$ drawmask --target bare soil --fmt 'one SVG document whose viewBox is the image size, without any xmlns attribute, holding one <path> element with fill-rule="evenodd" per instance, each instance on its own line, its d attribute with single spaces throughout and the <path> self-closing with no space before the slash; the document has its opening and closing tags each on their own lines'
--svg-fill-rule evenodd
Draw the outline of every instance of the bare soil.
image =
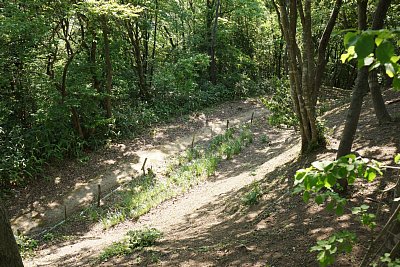
<svg viewBox="0 0 400 267">
<path fill-rule="evenodd" d="M 375 211 L 379 209 L 380 220 L 374 233 L 361 226 L 348 209 L 339 219 L 314 203 L 305 204 L 300 196 L 291 194 L 294 172 L 318 159 L 334 159 L 346 115 L 347 105 L 342 105 L 323 116 L 328 130 L 328 148 L 305 157 L 299 157 L 299 134 L 293 130 L 268 127 L 266 112 L 260 112 L 251 128 L 255 137 L 253 143 L 230 161 L 223 161 L 214 177 L 177 198 L 167 201 L 135 221 L 126 221 L 109 230 L 103 230 L 100 224 L 91 224 L 78 216 L 67 224 L 61 226 L 55 230 L 66 238 L 42 244 L 34 257 L 24 261 L 26 266 L 233 266 L 318 266 L 315 260 L 316 253 L 307 252 L 317 241 L 338 230 L 346 229 L 357 233 L 358 241 L 350 255 L 340 255 L 335 266 L 357 266 L 366 250 L 370 237 L 379 231 L 391 209 L 393 193 L 381 191 L 397 183 L 399 173 L 387 171 L 384 177 L 378 179 L 372 184 L 357 183 L 350 196 L 349 208 L 366 201 Z M 190 137 L 204 127 L 212 120 L 225 123 L 225 119 L 238 117 L 245 112 L 260 111 L 260 107 L 255 101 L 227 103 L 206 114 L 197 113 L 188 120 L 181 120 L 174 123 L 156 128 L 152 133 L 129 143 L 129 151 L 141 150 L 145 146 L 164 145 L 176 140 L 176 136 Z M 78 163 L 69 162 L 54 173 L 64 173 L 66 182 L 47 191 L 42 188 L 33 189 L 31 194 L 21 191 L 18 196 L 23 200 L 10 202 L 10 209 L 15 215 L 29 203 L 40 201 L 46 203 L 50 200 L 62 201 L 64 192 L 62 188 L 72 188 L 92 172 L 100 173 L 107 168 L 106 161 L 123 158 L 126 149 L 121 152 L 121 143 L 89 156 L 91 160 L 82 167 Z M 363 156 L 378 159 L 388 165 L 392 163 L 393 156 L 400 151 L 399 122 L 379 126 L 376 121 L 370 99 L 366 99 L 354 146 L 355 152 Z M 128 230 L 144 228 L 153 226 L 163 232 L 163 238 L 154 246 L 138 251 L 126 257 L 118 257 L 100 264 L 94 262 L 103 248 L 122 238 Z M 258 204 L 250 207 L 243 204 L 242 197 L 251 190 L 253 180 L 262 184 L 263 195 Z M 388 105 L 389 112 L 395 117 L 400 115 L 400 102 Z M 394 99 L 400 95 L 386 90 L 386 100 Z M 263 135 L 267 135 L 270 142 L 263 142 Z"/>
</svg>

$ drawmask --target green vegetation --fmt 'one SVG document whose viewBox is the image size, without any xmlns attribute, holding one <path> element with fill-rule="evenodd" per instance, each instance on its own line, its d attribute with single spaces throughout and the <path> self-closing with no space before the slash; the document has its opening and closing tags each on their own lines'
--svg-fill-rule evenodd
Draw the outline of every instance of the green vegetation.
<svg viewBox="0 0 400 267">
<path fill-rule="evenodd" d="M 158 239 L 162 238 L 162 233 L 153 227 L 149 229 L 137 230 L 127 232 L 126 236 L 123 240 L 119 242 L 115 242 L 110 246 L 104 249 L 100 255 L 98 259 L 99 262 L 103 262 L 113 257 L 118 256 L 122 256 L 130 254 L 136 250 L 140 250 L 146 247 L 149 247 L 154 245 Z"/>
<path fill-rule="evenodd" d="M 164 201 L 185 192 L 195 185 L 206 179 L 214 174 L 220 161 L 224 159 L 228 160 L 242 151 L 242 149 L 254 141 L 250 130 L 247 126 L 243 126 L 239 129 L 233 128 L 228 129 L 224 134 L 216 135 L 205 148 L 196 147 L 187 149 L 183 154 L 170 164 L 166 177 L 157 177 L 152 173 L 136 178 L 126 185 L 113 196 L 113 204 L 105 209 L 101 208 L 90 208 L 85 211 L 85 216 L 94 221 L 101 221 L 105 229 L 113 226 L 129 218 L 137 218 L 146 213 L 152 208 Z"/>
<path fill-rule="evenodd" d="M 67 158 L 87 159 L 84 151 L 96 149 L 116 139 L 133 137 L 157 123 L 168 121 L 178 116 L 225 101 L 259 94 L 264 91 L 260 84 L 264 78 L 257 78 L 258 73 L 270 74 L 272 70 L 264 69 L 265 62 L 274 56 L 263 55 L 256 42 L 261 39 L 265 31 L 277 30 L 260 26 L 269 12 L 262 1 L 252 1 L 245 4 L 241 1 L 233 0 L 223 5 L 214 1 L 208 3 L 192 1 L 189 8 L 187 2 L 143 1 L 78 1 L 73 4 L 65 0 L 53 2 L 40 0 L 36 1 L 9 1 L 0 6 L 0 154 L 0 189 L 26 185 L 33 179 L 41 177 L 44 165 Z M 234 7 L 234 12 L 223 12 L 215 19 L 215 12 L 228 6 Z M 274 52 L 277 48 L 271 43 L 262 45 Z M 247 25 L 243 29 L 243 19 Z"/>
<path fill-rule="evenodd" d="M 49 180 L 44 175 L 46 168 L 67 158 L 86 164 L 91 158 L 86 154 L 122 138 L 134 138 L 159 123 L 226 101 L 255 96 L 259 97 L 272 114 L 268 118 L 269 124 L 275 126 L 285 125 L 294 129 L 301 138 L 301 155 L 326 146 L 326 128 L 318 116 L 331 107 L 322 101 L 324 94 L 331 95 L 333 86 L 352 93 L 346 121 L 334 130 L 343 128 L 335 161 L 314 162 L 311 167 L 299 170 L 295 177 L 295 192 L 301 193 L 306 202 L 313 200 L 320 205 L 324 204 L 339 216 L 346 212 L 348 188 L 361 178 L 370 184 L 382 172 L 379 163 L 350 155 L 367 88 L 370 93 L 378 123 L 382 125 L 393 122 L 385 101 L 399 102 L 383 98 L 382 89 L 386 87 L 400 88 L 399 23 L 399 4 L 393 0 L 361 1 L 210 0 L 172 1 L 150 0 L 90 0 L 80 1 L 15 0 L 0 2 L 0 197 L 5 192 L 28 191 L 35 179 Z M 232 159 L 254 140 L 249 127 L 239 129 L 231 128 L 214 138 L 207 147 L 192 147 L 170 164 L 165 177 L 157 177 L 150 172 L 132 181 L 116 194 L 109 206 L 87 209 L 83 215 L 92 221 L 101 221 L 105 229 L 129 218 L 137 218 L 165 200 L 178 195 L 213 175 L 221 161 Z M 323 267 L 332 264 L 339 253 L 350 251 L 355 239 L 351 233 L 342 232 L 317 243 L 311 250 L 318 251 L 318 260 Z M 363 227 L 377 229 L 379 217 L 363 202 L 359 207 L 352 207 L 350 215 L 357 217 Z M 244 206 L 256 205 L 263 193 L 260 184 L 254 183 L 242 199 Z M 38 241 L 24 236 L 16 236 L 21 253 L 29 253 L 38 246 Z M 119 243 L 104 255 L 124 254 L 136 248 L 135 241 L 130 239 L 124 243 Z M 394 267 L 398 260 L 381 252 L 382 262 Z M 16 250 L 15 241 L 9 237 L 4 248 Z M 0 215 L 0 226 L 9 229 L 4 211 Z M 48 233 L 41 238 L 49 243 L 56 238 L 56 234 Z M 260 142 L 266 144 L 270 141 L 266 135 L 261 135 Z"/>
<path fill-rule="evenodd" d="M 335 255 L 342 253 L 350 253 L 356 238 L 354 234 L 347 231 L 343 231 L 334 234 L 326 240 L 321 240 L 317 242 L 317 245 L 313 246 L 310 250 L 311 252 L 315 251 L 319 252 L 317 258 L 319 262 L 320 266 L 325 267 L 334 264 L 335 260 Z"/>
<path fill-rule="evenodd" d="M 290 88 L 289 81 L 282 79 L 274 78 L 269 81 L 270 84 L 268 84 L 269 90 L 273 92 L 272 96 L 268 96 L 261 99 L 264 105 L 270 110 L 272 114 L 268 118 L 269 123 L 273 126 L 287 125 L 291 127 L 298 126 L 299 122 L 293 109 L 291 101 Z"/>
<path fill-rule="evenodd" d="M 26 257 L 32 255 L 34 251 L 38 246 L 39 245 L 39 241 L 33 238 L 28 237 L 24 235 L 20 234 L 21 235 L 16 235 L 15 237 L 19 250 L 20 253 L 22 257 Z"/>
<path fill-rule="evenodd" d="M 244 195 L 241 200 L 242 200 L 242 203 L 247 206 L 252 206 L 259 203 L 259 201 L 263 194 L 263 191 L 259 182 L 254 181 L 250 186 L 251 190 Z"/>
<path fill-rule="evenodd" d="M 342 189 L 341 185 L 344 179 L 349 185 L 353 185 L 357 179 L 362 179 L 369 183 L 373 182 L 377 175 L 382 175 L 380 164 L 376 161 L 358 157 L 351 154 L 332 161 L 319 161 L 313 162 L 309 168 L 298 170 L 295 176 L 294 193 L 302 193 L 305 202 L 309 202 L 313 198 L 318 205 L 326 204 L 326 208 L 330 211 L 334 211 L 337 216 L 342 216 L 345 212 L 345 207 L 348 202 L 346 198 L 334 191 Z M 329 266 L 335 262 L 335 255 L 343 252 L 350 253 L 356 238 L 356 234 L 347 231 L 343 231 L 332 234 L 328 239 L 318 241 L 316 245 L 312 247 L 310 251 L 318 251 L 317 259 L 321 266 Z M 368 213 L 369 205 L 364 204 L 351 208 L 351 214 L 357 216 L 362 225 L 366 226 L 372 231 L 376 226 L 376 214 Z M 391 263 L 386 254 L 380 261 Z M 392 216 L 398 220 L 398 208 Z M 399 162 L 398 154 L 395 158 L 395 163 Z M 396 258 L 391 266 L 398 266 L 393 263 L 398 261 Z"/>
</svg>

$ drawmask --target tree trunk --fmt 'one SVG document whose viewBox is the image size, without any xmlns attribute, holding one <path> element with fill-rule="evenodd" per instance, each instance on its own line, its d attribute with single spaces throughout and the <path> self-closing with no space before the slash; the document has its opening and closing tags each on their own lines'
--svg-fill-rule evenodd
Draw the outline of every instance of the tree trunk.
<svg viewBox="0 0 400 267">
<path fill-rule="evenodd" d="M 3 207 L 2 200 L 0 200 L 0 267 L 23 267 L 22 259 L 19 253 L 18 247 L 16 243 L 15 238 L 12 231 L 11 226 L 7 217 L 5 208 Z"/>
<path fill-rule="evenodd" d="M 387 123 L 392 121 L 391 117 L 388 111 L 387 111 L 381 91 L 380 86 L 377 79 L 377 70 L 374 70 L 369 73 L 368 79 L 369 87 L 370 90 L 374 108 L 376 116 L 380 125 L 381 124 Z"/>
<path fill-rule="evenodd" d="M 107 118 L 111 118 L 112 116 L 112 107 L 111 103 L 112 87 L 112 66 L 110 53 L 110 49 L 109 30 L 107 19 L 105 16 L 102 16 L 101 21 L 103 34 L 104 46 L 105 65 L 106 71 L 106 89 L 105 106 L 107 117 Z"/>
<path fill-rule="evenodd" d="M 372 96 L 373 104 L 376 116 L 378 120 L 379 124 L 387 123 L 392 120 L 386 108 L 379 84 L 377 78 L 377 71 L 373 69 L 370 73 L 368 78 L 370 91 Z M 389 7 L 391 3 L 391 0 L 381 0 L 378 4 L 374 17 L 372 26 L 372 30 L 378 30 L 383 28 L 385 18 Z"/>
<path fill-rule="evenodd" d="M 355 86 L 352 95 L 351 100 L 350 107 L 347 114 L 345 126 L 342 135 L 337 154 L 337 158 L 351 153 L 351 149 L 357 127 L 362 106 L 363 102 L 363 98 L 368 87 L 368 68 L 364 67 L 358 71 Z"/>
<path fill-rule="evenodd" d="M 136 22 L 136 28 L 134 32 L 132 24 L 128 22 L 126 25 L 127 29 L 128 36 L 131 43 L 136 64 L 136 69 L 139 81 L 139 95 L 142 100 L 145 101 L 149 99 L 147 84 L 145 76 L 144 68 L 142 60 L 139 37 L 139 28 Z"/>
<path fill-rule="evenodd" d="M 337 157 L 340 157 L 350 153 L 360 114 L 364 94 L 368 88 L 368 84 L 367 83 L 369 74 L 368 73 L 368 68 L 364 67 L 358 71 L 356 82 L 351 101 L 350 107 L 348 112 L 344 129 L 339 146 Z M 383 26 L 383 22 L 386 15 L 387 9 L 391 2 L 386 0 L 381 0 L 376 11 L 373 23 L 373 27 L 379 28 Z M 358 6 L 359 26 L 360 30 L 365 30 L 367 27 L 367 0 L 358 0 Z M 374 107 L 377 105 L 380 109 L 384 104 L 381 93 L 376 91 L 376 87 L 374 77 L 370 75 L 370 81 L 374 88 L 373 93 L 378 100 L 374 101 Z"/>
<path fill-rule="evenodd" d="M 322 74 L 326 65 L 325 60 L 326 48 L 343 0 L 337 0 L 334 7 L 319 44 L 318 55 L 318 61 L 314 61 L 314 55 L 312 31 L 311 4 L 311 0 L 305 0 L 304 7 L 301 0 L 288 1 L 280 0 L 279 7 L 273 2 L 274 7 L 278 15 L 281 30 L 287 44 L 288 57 L 289 61 L 289 73 L 291 88 L 291 94 L 295 111 L 300 123 L 300 132 L 302 139 L 302 153 L 326 145 L 318 129 L 316 117 L 316 106 Z M 303 49 L 301 52 L 296 41 L 297 13 L 298 11 L 302 27 L 302 37 Z"/>
<path fill-rule="evenodd" d="M 149 76 L 149 88 L 151 89 L 152 87 L 153 77 L 155 62 L 156 47 L 157 41 L 157 37 L 158 19 L 158 2 L 159 1 L 155 0 L 155 14 L 154 27 L 153 40 L 153 44 L 151 56 L 151 64 Z"/>
<path fill-rule="evenodd" d="M 337 154 L 337 158 L 349 154 L 351 151 L 351 149 L 358 123 L 364 96 L 366 91 L 368 90 L 368 69 L 365 67 L 362 68 L 357 71 L 357 77 L 353 91 L 351 100 L 350 107 L 347 114 L 345 125 L 342 135 Z M 357 0 L 358 10 L 358 26 L 360 30 L 365 30 L 367 26 L 367 6 L 368 0 Z M 344 189 L 346 190 L 347 184 Z"/>
<path fill-rule="evenodd" d="M 357 128 L 363 102 L 363 98 L 365 93 L 368 89 L 368 71 L 367 67 L 363 67 L 357 71 L 357 77 L 353 91 L 351 100 L 350 107 L 347 114 L 345 125 L 342 135 L 337 153 L 337 158 L 346 155 L 350 153 L 352 145 Z M 358 10 L 358 26 L 360 30 L 365 30 L 367 26 L 367 8 L 368 0 L 357 0 Z M 347 192 L 348 185 L 348 181 L 345 179 L 339 179 L 338 181 L 341 187 L 339 190 L 343 193 Z"/>
<path fill-rule="evenodd" d="M 217 0 L 216 3 L 215 11 L 215 15 L 213 27 L 211 31 L 210 50 L 210 80 L 214 86 L 217 82 L 217 70 L 215 54 L 216 44 L 216 38 L 218 22 L 220 4 L 220 0 Z"/>
</svg>

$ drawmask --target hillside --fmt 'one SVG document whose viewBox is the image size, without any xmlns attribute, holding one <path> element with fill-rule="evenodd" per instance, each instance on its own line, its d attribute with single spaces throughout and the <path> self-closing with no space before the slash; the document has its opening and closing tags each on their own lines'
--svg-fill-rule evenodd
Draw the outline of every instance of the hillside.
<svg viewBox="0 0 400 267">
<path fill-rule="evenodd" d="M 234 118 L 244 118 L 235 123 L 249 122 L 252 112 L 256 114 L 253 123 L 250 127 L 253 134 L 253 142 L 230 160 L 220 162 L 215 175 L 193 187 L 188 191 L 162 203 L 138 219 L 127 220 L 105 230 L 100 222 L 93 222 L 83 213 L 71 215 L 65 223 L 53 230 L 53 238 L 41 242 L 33 257 L 24 260 L 26 266 L 102 266 L 243 266 L 317 266 L 314 253 L 307 252 L 318 240 L 326 237 L 336 229 L 353 230 L 360 237 L 351 255 L 338 257 L 337 266 L 358 266 L 372 234 L 347 213 L 338 218 L 315 204 L 305 204 L 300 196 L 291 194 L 294 172 L 318 159 L 334 159 L 347 104 L 331 110 L 322 117 L 326 124 L 329 137 L 329 145 L 327 149 L 299 159 L 299 139 L 295 131 L 270 127 L 267 122 L 268 113 L 255 101 L 227 103 L 204 113 L 197 113 L 185 120 L 155 128 L 152 139 L 149 135 L 132 143 L 137 144 L 146 139 L 146 147 L 162 147 L 167 144 L 174 144 L 173 140 L 185 140 L 185 134 L 191 140 L 194 132 L 197 137 L 208 124 L 220 125 L 222 132 L 228 117 L 234 128 Z M 400 131 L 398 122 L 382 126 L 376 124 L 370 100 L 366 100 L 354 148 L 362 156 L 380 160 L 389 165 L 395 153 L 399 151 L 399 140 L 394 138 Z M 377 227 L 378 231 L 389 213 L 393 192 L 381 193 L 383 189 L 393 187 L 399 176 L 388 170 L 383 178 L 379 178 L 370 187 L 358 183 L 352 191 L 350 206 L 354 206 L 364 200 L 375 210 L 379 208 L 382 215 Z M 112 257 L 101 263 L 97 261 L 102 250 L 114 242 L 122 240 L 129 230 L 139 230 L 153 227 L 162 233 L 162 238 L 153 246 L 136 251 L 126 256 Z M 106 162 L 116 155 L 116 149 L 124 146 L 120 144 L 98 153 L 89 154 L 90 160 L 82 167 L 80 163 L 71 162 L 68 168 L 54 173 L 67 175 L 81 172 L 82 177 L 90 176 L 91 168 L 100 168 L 93 162 Z M 259 198 L 256 204 L 248 206 L 246 200 L 251 192 L 258 192 Z M 396 115 L 400 111 L 400 102 L 388 105 L 390 113 Z M 54 192 L 41 199 L 41 204 L 53 199 L 54 195 L 63 195 L 65 191 Z M 162 176 L 166 166 L 162 164 L 155 169 L 156 176 Z M 24 201 L 11 203 L 12 210 L 18 210 Z M 62 188 L 74 188 L 71 177 Z M 208 143 L 208 138 L 196 138 L 199 145 Z M 116 165 L 125 166 L 125 159 L 117 157 Z M 396 93 L 387 90 L 388 99 L 395 99 Z M 35 194 L 25 194 L 26 199 L 31 200 Z M 141 148 L 130 146 L 128 151 Z M 182 153 L 171 149 L 171 154 Z M 106 205 L 108 200 L 104 198 L 102 205 Z M 37 190 L 45 187 L 42 183 Z M 176 128 L 183 123 L 184 128 Z M 190 140 L 185 146 L 190 146 Z"/>
</svg>

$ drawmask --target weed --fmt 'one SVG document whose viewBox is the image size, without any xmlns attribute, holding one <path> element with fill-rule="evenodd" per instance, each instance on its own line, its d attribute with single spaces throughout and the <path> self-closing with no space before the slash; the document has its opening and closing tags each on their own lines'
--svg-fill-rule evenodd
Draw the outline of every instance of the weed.
<svg viewBox="0 0 400 267">
<path fill-rule="evenodd" d="M 261 137 L 261 141 L 260 139 L 261 143 L 265 144 L 268 143 L 269 143 L 269 138 L 266 134 L 262 134 Z"/>
<path fill-rule="evenodd" d="M 259 183 L 257 182 L 253 182 L 251 185 L 251 190 L 245 194 L 243 198 L 242 199 L 242 203 L 247 206 L 252 206 L 258 203 L 263 193 L 262 189 Z"/>
<path fill-rule="evenodd" d="M 124 191 L 120 192 L 116 197 L 119 205 L 114 207 L 104 215 L 95 211 L 90 211 L 88 216 L 97 220 L 97 216 L 101 216 L 101 220 L 105 229 L 111 227 L 128 218 L 136 218 L 147 212 L 152 208 L 165 200 L 187 191 L 193 186 L 215 174 L 218 165 L 222 158 L 230 159 L 235 155 L 240 153 L 243 147 L 252 142 L 252 132 L 247 128 L 242 128 L 237 138 L 235 135 L 236 129 L 230 128 L 224 134 L 218 135 L 210 142 L 210 146 L 203 150 L 198 147 L 189 149 L 178 158 L 175 164 L 170 164 L 168 168 L 168 173 L 166 179 L 155 179 L 155 176 L 147 175 L 139 177 L 127 185 Z"/>
<path fill-rule="evenodd" d="M 138 250 L 154 245 L 158 239 L 162 237 L 162 233 L 156 229 L 152 228 L 148 228 L 141 230 L 129 231 L 126 236 L 123 240 L 119 242 L 115 242 L 110 246 L 104 249 L 100 255 L 98 260 L 101 262 L 106 261 L 111 258 L 117 256 L 127 255 L 131 254 L 134 250 Z"/>
<path fill-rule="evenodd" d="M 118 224 L 126 219 L 126 215 L 124 210 L 123 209 L 119 209 L 112 212 L 108 212 L 106 216 L 101 219 L 105 229 L 107 229 Z"/>
<path fill-rule="evenodd" d="M 55 239 L 55 235 L 53 233 L 49 232 L 45 234 L 44 234 L 42 238 L 43 238 L 43 241 L 48 242 L 50 242 L 54 240 Z"/>
<path fill-rule="evenodd" d="M 25 257 L 33 254 L 33 252 L 38 246 L 38 240 L 37 240 L 21 234 L 17 235 L 15 237 L 20 253 L 22 257 Z"/>
</svg>

